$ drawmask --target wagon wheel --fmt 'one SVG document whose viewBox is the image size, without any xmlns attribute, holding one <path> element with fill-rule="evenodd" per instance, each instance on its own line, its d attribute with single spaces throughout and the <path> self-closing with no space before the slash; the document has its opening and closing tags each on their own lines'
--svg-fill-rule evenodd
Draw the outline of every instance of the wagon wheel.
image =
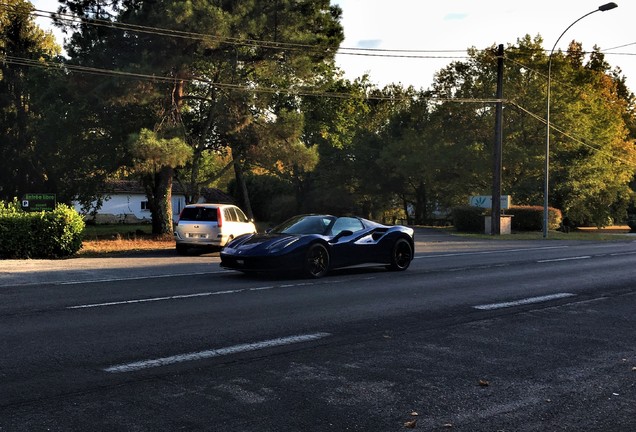
<svg viewBox="0 0 636 432">
<path fill-rule="evenodd" d="M 406 270 L 409 266 L 413 258 L 413 251 L 410 243 L 404 238 L 400 238 L 394 244 L 391 256 L 391 261 L 387 268 L 394 271 L 401 271 Z"/>
<path fill-rule="evenodd" d="M 312 278 L 319 278 L 325 275 L 329 271 L 330 258 L 328 250 L 322 244 L 316 243 L 310 247 L 306 254 L 304 266 L 304 271 L 306 275 Z"/>
</svg>

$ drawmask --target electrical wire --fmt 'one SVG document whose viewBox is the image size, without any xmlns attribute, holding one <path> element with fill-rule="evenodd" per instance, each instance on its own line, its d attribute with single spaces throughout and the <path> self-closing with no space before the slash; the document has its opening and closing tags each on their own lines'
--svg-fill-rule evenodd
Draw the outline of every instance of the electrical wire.
<svg viewBox="0 0 636 432">
<path fill-rule="evenodd" d="M 598 153 L 606 156 L 617 161 L 622 162 L 630 166 L 636 167 L 636 160 L 627 160 L 603 150 L 600 146 L 596 147 L 593 145 L 587 143 L 580 138 L 557 127 L 551 122 L 550 125 L 550 129 L 568 138 L 573 141 Z M 509 104 L 522 111 L 541 123 L 547 126 L 547 122 L 546 119 L 524 108 L 514 101 L 508 101 Z"/>
<path fill-rule="evenodd" d="M 147 34 L 198 40 L 211 40 L 220 44 L 224 44 L 262 48 L 292 50 L 323 49 L 313 45 L 305 44 L 214 36 L 206 34 L 116 22 L 91 18 L 82 18 L 72 15 L 35 9 L 32 15 L 72 23 L 81 23 Z M 175 78 L 163 76 L 103 69 L 63 63 L 26 59 L 13 56 L 5 56 L 4 61 L 9 64 L 31 67 L 62 68 L 73 72 L 140 79 L 161 82 L 174 82 Z M 463 59 L 471 57 L 465 56 L 437 55 L 441 53 L 456 53 L 465 51 L 453 50 L 397 50 L 366 48 L 354 48 L 340 47 L 336 53 L 340 55 L 350 55 L 395 58 L 414 58 Z M 282 89 L 219 83 L 200 78 L 183 79 L 183 81 L 194 83 L 204 82 L 217 88 L 262 93 L 344 98 L 356 98 L 361 96 L 344 93 L 328 92 L 303 89 Z M 508 103 L 545 124 L 545 119 L 525 109 L 514 101 L 489 98 L 441 98 L 437 97 L 425 98 L 419 98 L 431 102 L 448 102 L 488 104 L 502 102 Z M 591 145 L 572 135 L 552 125 L 551 129 L 582 145 L 616 160 L 633 165 L 634 162 L 627 161 Z M 396 98 L 392 96 L 364 95 L 364 99 L 391 100 L 404 100 L 412 98 Z M 507 56 L 508 60 L 545 77 L 544 74 Z M 603 52 L 635 45 L 634 42 L 603 50 Z M 609 53 L 613 55 L 636 55 L 629 53 Z M 9 7 L 13 6 L 0 2 L 0 6 Z"/>
<path fill-rule="evenodd" d="M 360 97 L 371 100 L 411 101 L 411 97 L 396 98 L 395 96 L 388 96 L 373 94 L 360 95 L 347 93 L 329 92 L 304 88 L 275 88 L 214 82 L 202 77 L 193 77 L 191 78 L 179 78 L 179 80 L 190 83 L 204 83 L 211 86 L 223 89 L 257 93 L 279 94 L 355 99 Z M 0 56 L 6 63 L 20 66 L 62 70 L 89 74 L 145 80 L 157 82 L 165 82 L 172 83 L 176 81 L 174 77 L 140 73 L 120 71 L 56 62 L 23 58 L 14 56 Z M 418 99 L 433 102 L 445 102 L 490 104 L 504 101 L 494 98 L 445 98 L 435 97 L 425 98 L 418 95 Z"/>
</svg>

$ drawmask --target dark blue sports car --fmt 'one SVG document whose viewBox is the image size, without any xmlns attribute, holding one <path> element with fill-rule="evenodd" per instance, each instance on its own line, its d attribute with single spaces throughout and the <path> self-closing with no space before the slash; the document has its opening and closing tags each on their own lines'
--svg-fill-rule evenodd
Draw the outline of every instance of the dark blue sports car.
<svg viewBox="0 0 636 432">
<path fill-rule="evenodd" d="M 277 272 L 300 271 L 311 278 L 320 278 L 333 269 L 364 264 L 376 264 L 385 265 L 389 270 L 402 271 L 408 268 L 414 256 L 414 232 L 411 228 L 397 225 L 389 226 L 358 217 L 337 217 L 329 215 L 310 214 L 293 217 L 280 225 L 262 234 L 247 234 L 236 238 L 227 244 L 220 254 L 222 267 L 245 272 Z"/>
</svg>

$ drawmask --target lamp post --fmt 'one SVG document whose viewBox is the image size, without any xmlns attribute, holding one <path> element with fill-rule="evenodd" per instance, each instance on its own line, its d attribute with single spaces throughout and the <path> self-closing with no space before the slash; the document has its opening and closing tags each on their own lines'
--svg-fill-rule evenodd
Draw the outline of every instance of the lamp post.
<svg viewBox="0 0 636 432">
<path fill-rule="evenodd" d="M 548 203 L 549 193 L 549 179 L 550 135 L 550 106 L 551 84 L 551 75 L 552 57 L 557 44 L 563 36 L 571 27 L 584 18 L 598 11 L 604 12 L 618 7 L 617 3 L 611 2 L 600 6 L 597 9 L 587 13 L 573 22 L 564 30 L 556 41 L 550 52 L 548 64 L 547 100 L 546 127 L 545 165 L 544 192 L 544 210 L 543 233 L 544 238 L 548 238 L 549 207 Z"/>
</svg>

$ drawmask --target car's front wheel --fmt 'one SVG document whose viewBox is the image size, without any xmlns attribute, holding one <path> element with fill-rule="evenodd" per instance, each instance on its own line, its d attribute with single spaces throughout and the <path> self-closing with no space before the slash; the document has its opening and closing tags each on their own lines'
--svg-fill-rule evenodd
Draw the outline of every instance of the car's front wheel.
<svg viewBox="0 0 636 432">
<path fill-rule="evenodd" d="M 330 261 L 329 253 L 326 247 L 319 243 L 311 245 L 305 256 L 304 270 L 306 275 L 312 278 L 319 278 L 327 274 L 329 269 Z"/>
<path fill-rule="evenodd" d="M 395 271 L 401 271 L 406 270 L 409 266 L 413 258 L 413 250 L 411 246 L 410 242 L 403 238 L 399 238 L 395 243 L 393 247 L 390 265 L 389 263 L 388 269 Z"/>
</svg>

